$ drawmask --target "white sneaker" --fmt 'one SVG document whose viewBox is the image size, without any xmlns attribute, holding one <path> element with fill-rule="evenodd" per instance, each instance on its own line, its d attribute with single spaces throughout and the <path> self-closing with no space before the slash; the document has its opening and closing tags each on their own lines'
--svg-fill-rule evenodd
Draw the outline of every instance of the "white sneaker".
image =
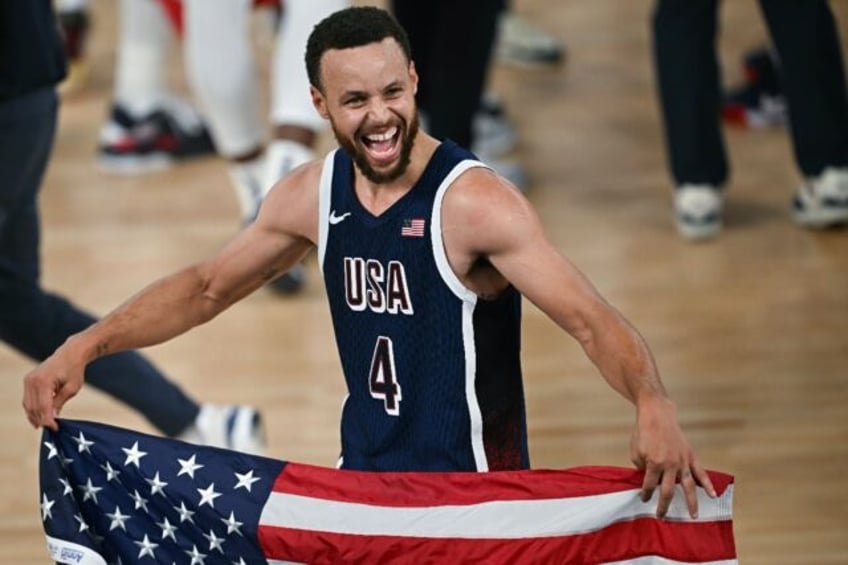
<svg viewBox="0 0 848 565">
<path fill-rule="evenodd" d="M 226 448 L 247 453 L 260 455 L 264 453 L 266 444 L 263 424 L 259 413 L 255 408 L 247 406 L 225 406 L 204 404 L 194 423 L 188 430 L 179 435 L 177 439 L 195 444 Z"/>
<path fill-rule="evenodd" d="M 818 177 L 809 179 L 800 187 L 793 201 L 793 217 L 799 225 L 811 228 L 823 228 L 837 224 L 848 223 L 848 168 L 839 168 L 829 167 Z"/>
<path fill-rule="evenodd" d="M 704 240 L 716 237 L 721 230 L 724 201 L 724 195 L 721 189 L 712 185 L 706 184 L 695 185 L 691 184 L 685 184 L 676 189 L 674 195 L 674 208 L 677 227 L 682 236 L 690 240 Z"/>
<path fill-rule="evenodd" d="M 495 94 L 487 92 L 483 95 L 478 109 L 474 116 L 472 124 L 472 152 L 478 155 L 486 155 L 490 157 L 500 157 L 514 149 L 517 143 L 517 134 L 508 117 L 502 104 Z"/>
<path fill-rule="evenodd" d="M 564 47 L 557 38 L 537 28 L 520 16 L 509 10 L 504 10 L 499 20 L 495 49 L 498 58 L 506 62 L 527 66 L 542 66 L 559 64 L 564 58 Z"/>
<path fill-rule="evenodd" d="M 266 169 L 263 188 L 267 194 L 277 181 L 289 174 L 293 169 L 315 158 L 314 150 L 298 142 L 290 140 L 273 140 L 265 151 Z"/>
<path fill-rule="evenodd" d="M 262 202 L 264 192 L 263 183 L 266 163 L 262 155 L 250 161 L 240 162 L 232 162 L 227 169 L 236 195 L 243 225 L 250 224 L 255 220 Z"/>
</svg>

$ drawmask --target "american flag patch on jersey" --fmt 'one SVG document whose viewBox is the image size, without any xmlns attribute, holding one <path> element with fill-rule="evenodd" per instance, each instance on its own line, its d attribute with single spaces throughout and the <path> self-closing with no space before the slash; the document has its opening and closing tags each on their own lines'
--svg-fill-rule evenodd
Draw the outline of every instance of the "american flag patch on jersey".
<svg viewBox="0 0 848 565">
<path fill-rule="evenodd" d="M 424 237 L 425 220 L 421 218 L 413 218 L 411 219 L 404 219 L 400 234 L 405 237 Z"/>
</svg>

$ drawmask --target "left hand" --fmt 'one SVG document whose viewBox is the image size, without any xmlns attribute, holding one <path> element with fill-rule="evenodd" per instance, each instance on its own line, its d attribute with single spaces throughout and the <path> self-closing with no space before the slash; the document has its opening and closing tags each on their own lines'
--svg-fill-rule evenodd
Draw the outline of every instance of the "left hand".
<svg viewBox="0 0 848 565">
<path fill-rule="evenodd" d="M 675 406 L 669 399 L 664 397 L 653 397 L 640 401 L 637 405 L 637 422 L 631 441 L 631 458 L 636 467 L 645 472 L 641 495 L 642 500 L 646 502 L 651 498 L 655 489 L 659 486 L 660 494 L 657 509 L 657 516 L 662 519 L 667 512 L 674 494 L 676 484 L 679 479 L 683 489 L 690 516 L 696 519 L 698 509 L 696 485 L 702 486 L 711 497 L 716 497 L 716 492 L 705 469 L 700 465 L 677 421 Z"/>
</svg>

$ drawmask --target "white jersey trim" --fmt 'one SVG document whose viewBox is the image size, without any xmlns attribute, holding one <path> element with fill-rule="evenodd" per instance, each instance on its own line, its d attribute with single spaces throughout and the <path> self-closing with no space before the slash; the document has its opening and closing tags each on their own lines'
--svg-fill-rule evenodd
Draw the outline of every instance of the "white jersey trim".
<svg viewBox="0 0 848 565">
<path fill-rule="evenodd" d="M 462 284 L 450 265 L 445 251 L 442 233 L 441 208 L 446 191 L 458 177 L 470 168 L 487 167 L 483 163 L 473 160 L 464 160 L 457 164 L 449 174 L 445 177 L 437 190 L 434 200 L 431 222 L 431 237 L 432 251 L 437 268 L 443 281 L 462 302 L 462 331 L 465 356 L 465 385 L 466 401 L 470 419 L 470 439 L 475 460 L 476 470 L 484 473 L 489 470 L 483 438 L 483 424 L 479 403 L 476 396 L 476 355 L 473 316 L 478 296 Z"/>
<path fill-rule="evenodd" d="M 332 191 L 332 184 L 334 168 L 334 160 L 337 149 L 328 153 L 324 160 L 319 186 L 319 204 L 318 265 L 323 277 L 323 268 L 329 229 L 329 215 L 331 211 Z"/>
<path fill-rule="evenodd" d="M 449 174 L 445 177 L 437 190 L 434 201 L 431 222 L 431 237 L 432 249 L 438 270 L 443 280 L 456 296 L 462 300 L 476 302 L 477 297 L 475 293 L 463 285 L 451 267 L 447 258 L 444 246 L 442 231 L 442 219 L 441 210 L 444 197 L 448 189 L 456 179 L 468 169 L 478 167 L 488 168 L 484 163 L 473 160 L 464 160 L 457 164 Z"/>
</svg>

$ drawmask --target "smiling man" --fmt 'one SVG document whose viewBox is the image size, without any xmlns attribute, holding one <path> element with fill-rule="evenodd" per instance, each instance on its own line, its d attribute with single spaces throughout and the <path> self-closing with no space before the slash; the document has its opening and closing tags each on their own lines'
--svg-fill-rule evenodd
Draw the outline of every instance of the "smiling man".
<svg viewBox="0 0 848 565">
<path fill-rule="evenodd" d="M 315 26 L 305 53 L 313 101 L 320 114 L 330 121 L 341 149 L 303 166 L 277 183 L 266 199 L 256 220 L 216 255 L 154 283 L 86 331 L 71 338 L 25 380 L 24 407 L 32 425 L 56 428 L 55 414 L 81 388 L 83 367 L 98 357 L 121 350 L 158 344 L 205 322 L 294 265 L 314 247 L 318 249 L 348 393 L 342 413 L 340 467 L 376 471 L 484 471 L 529 468 L 526 423 L 520 361 L 520 314 L 522 294 L 578 341 L 611 387 L 635 404 L 636 416 L 631 458 L 645 473 L 643 497 L 660 488 L 658 515 L 665 515 L 679 480 L 691 514 L 697 514 L 696 482 L 714 496 L 714 489 L 679 426 L 674 405 L 666 395 L 648 346 L 637 332 L 549 242 L 531 205 L 515 188 L 450 140 L 440 141 L 418 130 L 415 97 L 418 79 L 403 30 L 387 12 L 370 6 L 339 11 Z"/>
</svg>

